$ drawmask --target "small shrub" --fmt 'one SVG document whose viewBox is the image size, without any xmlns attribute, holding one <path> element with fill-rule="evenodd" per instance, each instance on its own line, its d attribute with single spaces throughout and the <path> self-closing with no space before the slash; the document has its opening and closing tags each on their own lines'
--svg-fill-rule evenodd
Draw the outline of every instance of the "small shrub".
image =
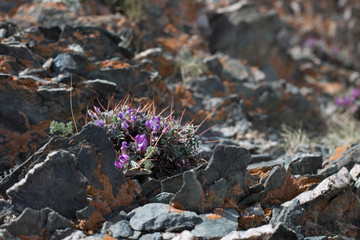
<svg viewBox="0 0 360 240">
<path fill-rule="evenodd" d="M 198 53 L 193 56 L 192 52 L 188 50 L 181 50 L 176 60 L 178 67 L 179 67 L 183 82 L 184 81 L 185 82 L 192 79 L 196 79 L 203 75 L 206 71 L 206 66 L 203 62 L 203 56 L 199 53 Z"/>
<path fill-rule="evenodd" d="M 198 152 L 201 143 L 195 133 L 197 129 L 193 124 L 189 123 L 182 125 L 180 120 L 175 120 L 171 114 L 167 116 L 155 115 L 155 111 L 150 111 L 150 105 L 143 107 L 134 107 L 125 100 L 110 110 L 101 110 L 94 105 L 94 111 L 90 110 L 87 112 L 90 119 L 89 124 L 95 124 L 103 128 L 110 139 L 114 143 L 114 147 L 117 152 L 118 157 L 115 161 L 115 166 L 124 171 L 131 169 L 143 168 L 151 171 L 153 176 L 159 178 L 176 174 L 192 168 L 198 165 L 202 160 Z"/>
<path fill-rule="evenodd" d="M 64 137 L 68 136 L 73 134 L 73 122 L 71 121 L 69 122 L 65 125 L 64 123 L 55 121 L 52 121 L 50 125 L 50 133 L 52 134 L 56 134 L 61 136 Z"/>
<path fill-rule="evenodd" d="M 282 128 L 282 132 L 280 135 L 282 136 L 284 143 L 284 147 L 288 150 L 292 152 L 296 152 L 299 148 L 299 147 L 307 145 L 311 143 L 310 139 L 306 133 L 300 128 L 301 129 L 294 129 L 289 127 L 283 124 Z"/>
</svg>

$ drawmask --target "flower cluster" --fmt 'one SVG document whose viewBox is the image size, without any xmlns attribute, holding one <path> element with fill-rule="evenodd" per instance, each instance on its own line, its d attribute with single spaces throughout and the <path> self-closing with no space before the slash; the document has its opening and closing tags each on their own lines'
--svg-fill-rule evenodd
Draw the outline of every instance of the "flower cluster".
<svg viewBox="0 0 360 240">
<path fill-rule="evenodd" d="M 198 153 L 200 142 L 195 134 L 195 130 L 193 124 L 188 124 L 182 125 L 170 115 L 166 117 L 157 116 L 148 107 L 140 108 L 134 108 L 126 104 L 123 104 L 111 110 L 105 110 L 101 111 L 98 107 L 94 106 L 94 111 L 88 109 L 89 124 L 95 124 L 103 128 L 110 139 L 113 143 L 118 156 L 115 162 L 115 167 L 124 171 L 134 168 L 144 167 L 151 171 L 154 177 L 160 178 L 178 173 L 197 166 L 201 158 Z"/>
<path fill-rule="evenodd" d="M 341 107 L 345 109 L 350 109 L 351 112 L 354 112 L 358 110 L 360 106 L 359 98 L 360 96 L 360 90 L 358 89 L 354 89 L 350 97 L 346 97 L 344 96 L 340 98 L 337 98 L 335 102 L 337 106 Z"/>
</svg>

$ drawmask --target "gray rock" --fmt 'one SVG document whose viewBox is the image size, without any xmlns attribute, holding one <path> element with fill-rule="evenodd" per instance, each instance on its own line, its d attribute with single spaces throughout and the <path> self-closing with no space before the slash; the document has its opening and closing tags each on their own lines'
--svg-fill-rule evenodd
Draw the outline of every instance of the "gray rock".
<svg viewBox="0 0 360 240">
<path fill-rule="evenodd" d="M 120 188 L 126 181 L 124 174 L 116 169 L 114 166 L 114 159 L 116 158 L 116 154 L 114 150 L 113 145 L 110 141 L 102 128 L 93 124 L 89 124 L 84 126 L 81 132 L 71 137 L 70 142 L 76 140 L 77 146 L 73 150 L 76 157 L 77 168 L 85 175 L 88 180 L 89 184 L 97 189 L 104 190 L 104 185 L 100 180 L 96 173 L 99 163 L 100 167 L 100 173 L 107 175 L 112 188 L 112 193 L 115 198 L 118 193 Z M 101 164 L 98 160 L 101 159 Z"/>
<path fill-rule="evenodd" d="M 74 233 L 77 230 L 75 230 L 71 228 L 68 228 L 64 229 L 59 229 L 55 230 L 55 231 L 49 238 L 49 240 L 55 240 L 64 239 Z"/>
<path fill-rule="evenodd" d="M 270 223 L 266 225 L 263 225 L 259 227 L 249 229 L 245 231 L 234 231 L 228 234 L 221 238 L 221 240 L 234 240 L 238 239 L 247 240 L 252 240 L 256 239 L 261 240 L 269 239 L 274 232 L 274 230 Z"/>
<path fill-rule="evenodd" d="M 67 217 L 75 217 L 75 211 L 86 206 L 87 202 L 86 195 L 87 180 L 83 174 L 76 169 L 75 162 L 75 156 L 66 151 L 60 150 L 49 154 L 44 162 L 35 165 L 26 175 L 23 179 L 7 190 L 7 194 L 14 205 L 23 209 L 29 207 L 39 210 L 48 206 L 63 215 Z"/>
<path fill-rule="evenodd" d="M 318 174 L 320 174 L 326 177 L 330 177 L 329 176 L 334 174 L 338 172 L 340 169 L 340 167 L 338 165 L 334 164 L 333 165 L 329 165 L 324 168 L 323 168 L 319 170 L 318 169 Z"/>
<path fill-rule="evenodd" d="M 203 60 L 204 64 L 215 74 L 219 76 L 221 76 L 221 75 L 223 68 L 223 67 L 219 59 L 216 55 L 212 55 L 214 56 L 205 57 Z"/>
<path fill-rule="evenodd" d="M 163 192 L 165 192 L 174 193 L 174 194 L 180 190 L 183 184 L 183 176 L 181 173 L 180 175 L 176 175 L 162 180 L 161 183 L 161 187 Z"/>
<path fill-rule="evenodd" d="M 316 200 L 321 199 L 330 199 L 347 189 L 352 181 L 353 181 L 351 176 L 348 170 L 344 166 L 339 172 L 323 180 L 315 189 L 308 191 L 302 193 L 296 197 L 292 200 L 285 203 L 282 205 L 287 206 L 291 205 L 293 201 L 299 201 L 302 207 L 304 205 L 309 205 L 313 204 Z"/>
<path fill-rule="evenodd" d="M 91 214 L 92 214 L 96 211 L 97 211 L 94 206 L 90 205 L 89 205 L 84 208 L 80 210 L 76 211 L 76 218 L 79 220 L 86 220 L 90 218 Z"/>
<path fill-rule="evenodd" d="M 171 199 L 176 195 L 173 193 L 163 192 L 150 199 L 149 200 L 150 203 L 160 203 L 169 204 Z"/>
<path fill-rule="evenodd" d="M 145 231 L 163 231 L 169 228 L 185 225 L 191 227 L 195 224 L 201 222 L 201 218 L 194 212 L 184 211 L 180 213 L 174 211 L 170 211 L 170 205 L 158 203 L 150 203 L 132 210 L 128 215 L 128 217 L 130 220 L 130 225 L 134 230 Z"/>
<path fill-rule="evenodd" d="M 306 174 L 312 174 L 316 173 L 316 171 L 322 167 L 322 162 L 323 160 L 321 155 L 311 154 L 304 154 L 292 159 L 287 168 L 288 171 L 293 174 L 305 175 Z"/>
<path fill-rule="evenodd" d="M 204 214 L 200 215 L 200 216 L 203 222 L 195 226 L 195 227 L 191 232 L 196 238 L 207 239 L 217 238 L 222 237 L 231 232 L 236 230 L 238 226 L 238 219 L 239 215 L 237 211 L 234 209 L 224 209 L 224 211 L 222 214 L 222 218 L 218 219 L 211 219 L 207 217 L 207 214 Z"/>
<path fill-rule="evenodd" d="M 20 235 L 28 236 L 33 235 L 41 235 L 45 232 L 50 234 L 54 232 L 58 229 L 64 229 L 68 228 L 72 226 L 70 221 L 60 215 L 56 212 L 49 208 L 45 208 L 40 210 L 34 210 L 27 207 L 18 218 L 7 224 L 2 225 L 1 228 L 5 229 L 13 235 L 15 236 Z"/>
<path fill-rule="evenodd" d="M 141 183 L 142 195 L 148 198 L 154 197 L 154 194 L 157 194 L 161 188 L 161 185 L 160 180 L 151 178 L 147 178 L 146 181 Z"/>
<path fill-rule="evenodd" d="M 207 95 L 212 96 L 216 96 L 216 94 L 225 91 L 225 87 L 220 78 L 215 75 L 211 76 L 198 78 L 196 81 L 191 82 L 191 86 L 193 90 L 197 93 L 199 93 L 205 96 Z"/>
<path fill-rule="evenodd" d="M 126 238 L 132 236 L 134 233 L 133 229 L 130 226 L 129 222 L 125 220 L 122 220 L 113 224 L 107 229 L 106 233 L 111 236 L 115 238 L 117 238 L 121 237 L 122 238 Z"/>
<path fill-rule="evenodd" d="M 209 21 L 212 29 L 212 34 L 209 39 L 209 45 L 211 52 L 217 52 L 217 51 L 228 54 L 235 58 L 243 58 L 249 61 L 250 64 L 255 65 L 260 65 L 264 66 L 268 61 L 270 50 L 275 41 L 277 32 L 280 28 L 280 22 L 278 14 L 274 11 L 270 11 L 266 13 L 260 13 L 254 8 L 249 7 L 243 8 L 240 5 L 237 9 L 235 3 L 226 10 L 218 10 L 218 15 L 215 16 Z M 237 37 L 242 36 L 240 39 Z"/>
<path fill-rule="evenodd" d="M 271 222 L 272 226 L 276 226 L 281 223 L 283 223 L 287 228 L 291 229 L 296 232 L 297 237 L 301 239 L 303 238 L 302 231 L 300 224 L 300 220 L 304 217 L 305 213 L 304 214 L 304 209 L 302 208 L 299 200 L 296 199 L 290 202 L 292 203 L 288 205 L 281 210 L 277 209 L 273 209 L 273 216 L 271 220 Z"/>
<path fill-rule="evenodd" d="M 140 240 L 162 240 L 162 234 L 158 232 L 155 233 L 142 235 L 139 239 Z"/>
<path fill-rule="evenodd" d="M 284 225 L 285 224 L 279 223 L 275 228 L 274 232 L 270 238 L 268 239 L 271 240 L 297 240 L 299 239 L 294 231 L 293 231 Z"/>
<path fill-rule="evenodd" d="M 0 222 L 2 223 L 6 222 L 6 219 L 9 218 L 13 218 L 18 216 L 19 214 L 19 213 L 15 211 L 15 207 L 12 205 L 4 201 L 0 201 Z"/>
<path fill-rule="evenodd" d="M 268 191 L 270 191 L 276 188 L 280 188 L 282 185 L 287 175 L 286 171 L 281 167 L 274 167 L 269 173 L 262 181 L 263 182 L 264 182 L 265 189 Z"/>
<path fill-rule="evenodd" d="M 186 230 L 182 232 L 180 232 L 182 233 L 178 235 L 173 238 L 173 240 L 195 240 L 195 237 L 190 231 Z"/>
<path fill-rule="evenodd" d="M 204 193 L 203 192 L 202 187 L 200 183 L 197 179 L 196 177 L 196 173 L 194 170 L 190 170 L 183 173 L 183 184 L 181 188 L 170 201 L 170 204 L 176 203 L 177 204 L 181 204 L 182 207 L 187 210 L 192 211 L 199 213 L 202 211 L 201 200 Z"/>
<path fill-rule="evenodd" d="M 86 73 L 88 62 L 87 58 L 81 55 L 76 54 L 64 53 L 60 53 L 54 59 L 51 66 L 53 70 L 56 74 L 72 72 L 81 75 L 87 74 Z"/>
<path fill-rule="evenodd" d="M 350 176 L 351 175 L 354 181 L 357 181 L 359 177 L 360 173 L 360 164 L 356 164 L 351 168 L 350 172 Z"/>
<path fill-rule="evenodd" d="M 11 234 L 5 229 L 0 229 L 0 239 L 5 240 L 17 240 L 17 238 Z"/>
<path fill-rule="evenodd" d="M 110 92 L 116 92 L 119 90 L 117 84 L 116 84 L 113 82 L 105 80 L 99 79 L 95 79 L 97 80 L 88 80 L 83 82 L 85 85 L 86 86 L 98 92 L 101 96 L 106 98 L 106 97 L 109 93 Z"/>
<path fill-rule="evenodd" d="M 304 240 L 326 240 L 329 238 L 326 236 L 313 236 L 309 237 L 305 237 Z"/>
</svg>

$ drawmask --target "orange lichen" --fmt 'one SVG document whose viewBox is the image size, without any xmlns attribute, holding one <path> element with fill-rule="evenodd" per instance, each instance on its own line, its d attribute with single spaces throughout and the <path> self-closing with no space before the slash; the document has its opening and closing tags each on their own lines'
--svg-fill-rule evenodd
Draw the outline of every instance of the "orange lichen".
<svg viewBox="0 0 360 240">
<path fill-rule="evenodd" d="M 279 205 L 283 203 L 292 199 L 301 193 L 298 184 L 296 180 L 293 176 L 287 176 L 284 181 L 280 188 L 276 188 L 268 192 L 267 196 L 261 202 L 262 204 L 266 203 L 271 204 L 275 204 Z"/>
<path fill-rule="evenodd" d="M 42 140 L 47 135 L 46 131 L 49 127 L 51 120 L 46 120 L 41 122 L 37 125 L 29 125 L 27 119 L 25 115 L 25 119 L 26 127 L 27 131 L 24 133 L 15 132 L 4 129 L 0 129 L 0 135 L 5 136 L 5 142 L 7 142 L 4 147 L 9 150 L 8 151 L 5 156 L 5 158 L 10 160 L 9 164 L 11 165 L 13 160 L 21 153 L 27 153 L 35 151 L 38 146 L 30 147 L 29 142 L 31 141 Z"/>
<path fill-rule="evenodd" d="M 166 51 L 173 54 L 176 53 L 178 53 L 187 43 L 189 39 L 189 35 L 187 34 L 181 34 L 181 35 L 177 37 L 167 38 L 160 37 L 155 40 L 166 50 L 164 51 Z"/>
<path fill-rule="evenodd" d="M 260 216 L 252 215 L 250 216 L 240 216 L 238 219 L 238 230 L 245 230 L 251 228 L 257 227 L 261 225 L 265 222 L 265 216 Z"/>
<path fill-rule="evenodd" d="M 102 239 L 103 240 L 115 240 L 117 239 L 113 237 L 106 234 Z"/>
<path fill-rule="evenodd" d="M 270 171 L 273 167 L 268 167 L 264 166 L 266 167 L 262 167 L 248 170 L 248 171 L 250 175 L 254 175 L 258 176 L 261 179 L 265 178 L 269 173 Z"/>
<path fill-rule="evenodd" d="M 177 85 L 179 86 L 176 86 L 174 93 L 177 99 L 177 100 L 181 102 L 183 108 L 185 108 L 189 106 L 191 106 L 195 104 L 195 100 L 192 97 L 192 95 L 190 91 L 185 89 L 183 86 Z"/>
<path fill-rule="evenodd" d="M 13 57 L 9 56 L 0 55 L 0 71 L 4 73 L 12 73 L 13 70 L 10 64 L 8 63 L 12 63 L 11 62 L 15 64 L 16 61 L 15 60 Z"/>
<path fill-rule="evenodd" d="M 132 66 L 128 63 L 121 61 L 116 61 L 106 60 L 101 62 L 98 65 L 100 69 L 104 68 L 117 69 L 121 69 Z"/>
<path fill-rule="evenodd" d="M 89 219 L 84 220 L 80 219 L 79 218 L 79 223 L 77 227 L 82 230 L 89 231 L 96 231 L 99 227 L 101 223 L 105 221 L 104 217 L 102 215 L 99 211 L 95 211 L 97 212 L 92 213 Z"/>
<path fill-rule="evenodd" d="M 350 148 L 350 146 L 348 143 L 347 145 L 341 146 L 336 148 L 334 154 L 330 157 L 329 161 L 332 161 L 342 156 L 342 154 Z"/>
<path fill-rule="evenodd" d="M 28 235 L 30 236 L 21 235 L 17 235 L 16 237 L 17 239 L 26 240 L 45 240 L 48 238 L 44 236 Z"/>
<path fill-rule="evenodd" d="M 180 213 L 184 212 L 184 207 L 178 202 L 172 202 L 169 208 L 170 213 L 171 212 L 175 212 Z"/>
<path fill-rule="evenodd" d="M 222 218 L 222 213 L 224 212 L 223 208 L 215 208 L 213 212 L 214 213 L 208 214 L 206 216 L 207 218 L 211 219 L 215 220 L 213 219 L 218 219 Z"/>
</svg>

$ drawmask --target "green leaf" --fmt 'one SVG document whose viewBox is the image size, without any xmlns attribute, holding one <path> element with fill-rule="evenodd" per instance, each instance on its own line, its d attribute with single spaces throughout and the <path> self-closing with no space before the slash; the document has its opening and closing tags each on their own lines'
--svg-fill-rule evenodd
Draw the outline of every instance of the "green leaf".
<svg viewBox="0 0 360 240">
<path fill-rule="evenodd" d="M 147 160 L 143 162 L 144 168 L 148 170 L 150 170 L 155 166 L 152 162 L 152 161 Z"/>
<path fill-rule="evenodd" d="M 152 146 L 148 146 L 145 154 L 145 158 L 150 158 L 156 151 L 157 150 L 155 146 L 155 148 Z"/>
</svg>

